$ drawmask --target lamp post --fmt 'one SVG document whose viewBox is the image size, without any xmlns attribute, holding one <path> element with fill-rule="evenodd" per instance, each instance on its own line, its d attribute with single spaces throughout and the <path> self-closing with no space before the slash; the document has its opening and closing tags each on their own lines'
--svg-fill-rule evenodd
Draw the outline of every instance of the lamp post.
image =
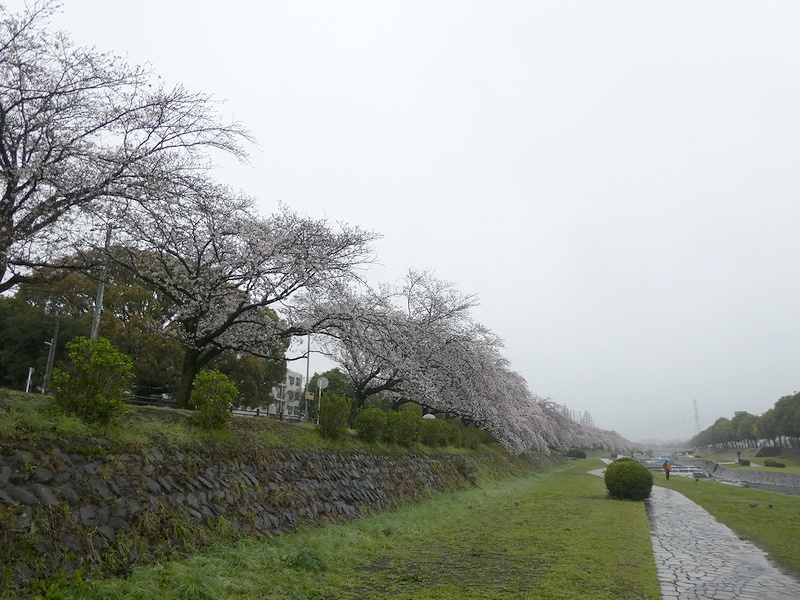
<svg viewBox="0 0 800 600">
<path fill-rule="evenodd" d="M 53 337 L 51 342 L 44 342 L 50 346 L 49 350 L 44 383 L 42 389 L 42 394 L 46 394 L 49 387 L 53 369 L 57 343 L 60 324 L 60 316 L 57 315 Z"/>
<path fill-rule="evenodd" d="M 33 373 L 34 373 L 34 367 L 29 367 L 28 374 L 25 391 L 27 393 L 29 393 L 31 385 Z"/>
</svg>

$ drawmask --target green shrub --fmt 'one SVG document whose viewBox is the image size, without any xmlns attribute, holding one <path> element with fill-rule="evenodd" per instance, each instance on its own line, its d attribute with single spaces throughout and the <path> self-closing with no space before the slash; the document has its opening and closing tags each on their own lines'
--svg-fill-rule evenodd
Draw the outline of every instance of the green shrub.
<svg viewBox="0 0 800 600">
<path fill-rule="evenodd" d="M 79 337 L 67 344 L 68 358 L 63 370 L 57 368 L 52 379 L 56 388 L 55 399 L 58 406 L 67 413 L 77 416 L 86 422 L 107 425 L 114 417 L 123 413 L 126 409 L 121 399 L 130 388 L 134 377 L 131 358 L 115 349 L 106 338 L 90 339 Z"/>
<path fill-rule="evenodd" d="M 751 464 L 749 460 L 740 458 L 739 460 L 738 458 L 738 464 L 741 466 L 751 466 Z"/>
<path fill-rule="evenodd" d="M 471 426 L 461 429 L 461 445 L 467 448 L 476 449 L 481 444 L 490 444 L 497 443 L 489 432 L 478 427 L 473 427 Z"/>
<path fill-rule="evenodd" d="M 350 401 L 344 395 L 338 394 L 323 395 L 319 418 L 319 428 L 321 435 L 325 438 L 334 440 L 343 438 L 347 430 L 348 418 L 350 411 Z"/>
<path fill-rule="evenodd" d="M 478 448 L 481 443 L 483 443 L 484 439 L 483 431 L 472 427 L 466 427 L 461 430 L 461 446 L 474 450 Z"/>
<path fill-rule="evenodd" d="M 373 443 L 381 439 L 386 428 L 386 412 L 378 408 L 358 409 L 355 421 L 355 429 L 359 438 L 369 443 Z"/>
<path fill-rule="evenodd" d="M 419 437 L 420 441 L 424 444 L 432 447 L 453 445 L 457 445 L 460 441 L 461 435 L 460 429 L 455 425 L 446 421 L 438 419 L 422 419 L 420 424 Z"/>
<path fill-rule="evenodd" d="M 446 445 L 453 446 L 459 446 L 461 442 L 463 426 L 459 424 L 445 421 L 446 426 L 444 429 L 444 435 L 446 439 Z"/>
<path fill-rule="evenodd" d="M 766 459 L 764 463 L 765 467 L 781 468 L 785 468 L 785 463 L 781 462 L 771 459 Z"/>
<path fill-rule="evenodd" d="M 198 411 L 197 424 L 205 430 L 216 430 L 222 428 L 231 417 L 231 409 L 238 396 L 238 391 L 234 383 L 225 375 L 217 370 L 203 370 L 195 376 L 192 392 L 190 398 L 190 408 Z"/>
<path fill-rule="evenodd" d="M 615 498 L 641 501 L 649 497 L 653 484 L 653 477 L 651 472 L 642 464 L 634 460 L 618 460 L 606 467 L 605 483 L 610 495 Z"/>
<path fill-rule="evenodd" d="M 413 412 L 407 411 L 392 411 L 387 414 L 387 425 L 384 436 L 385 442 L 406 446 L 410 446 L 418 441 L 421 417 Z"/>
<path fill-rule="evenodd" d="M 585 451 L 578 449 L 571 449 L 565 453 L 566 456 L 574 458 L 579 458 L 583 459 L 587 458 L 587 455 Z"/>
<path fill-rule="evenodd" d="M 624 456 L 616 459 L 614 462 L 639 462 L 634 459 L 635 458 L 629 457 L 624 457 Z"/>
</svg>

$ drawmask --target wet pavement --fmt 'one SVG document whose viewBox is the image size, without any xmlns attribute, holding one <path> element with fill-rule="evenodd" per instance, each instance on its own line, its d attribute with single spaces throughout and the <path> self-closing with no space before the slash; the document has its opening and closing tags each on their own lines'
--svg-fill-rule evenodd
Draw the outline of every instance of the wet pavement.
<svg viewBox="0 0 800 600">
<path fill-rule="evenodd" d="M 763 551 L 750 542 L 739 539 L 736 534 L 695 503 L 676 491 L 654 485 L 650 498 L 646 503 L 652 544 L 663 600 L 800 600 L 800 582 L 780 571 Z M 602 476 L 603 469 L 590 472 Z"/>
<path fill-rule="evenodd" d="M 651 531 L 651 538 L 663 600 L 698 600 L 703 599 L 726 600 L 797 600 L 800 596 L 800 583 L 782 572 L 772 563 L 764 552 L 751 543 L 740 539 L 726 526 L 720 523 L 704 509 L 681 494 L 670 489 L 654 486 L 647 507 Z"/>
</svg>

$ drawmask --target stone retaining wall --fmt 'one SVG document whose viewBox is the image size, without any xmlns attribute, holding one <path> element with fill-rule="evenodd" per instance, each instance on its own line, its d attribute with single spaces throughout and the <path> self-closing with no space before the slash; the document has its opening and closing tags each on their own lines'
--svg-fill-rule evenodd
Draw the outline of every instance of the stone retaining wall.
<svg viewBox="0 0 800 600">
<path fill-rule="evenodd" d="M 78 569 L 90 574 L 127 574 L 133 565 L 210 544 L 216 540 L 251 535 L 259 538 L 294 530 L 298 525 L 334 522 L 388 509 L 432 493 L 469 487 L 477 455 L 468 460 L 456 455 L 386 454 L 311 452 L 261 449 L 246 456 L 214 456 L 214 448 L 192 451 L 153 449 L 141 454 L 108 454 L 63 451 L 59 448 L 27 449 L 0 447 L 0 526 L 2 530 L 0 590 L 27 585 L 30 580 L 60 574 L 69 576 Z M 507 465 L 494 465 L 508 476 L 521 467 L 509 460 Z"/>
</svg>

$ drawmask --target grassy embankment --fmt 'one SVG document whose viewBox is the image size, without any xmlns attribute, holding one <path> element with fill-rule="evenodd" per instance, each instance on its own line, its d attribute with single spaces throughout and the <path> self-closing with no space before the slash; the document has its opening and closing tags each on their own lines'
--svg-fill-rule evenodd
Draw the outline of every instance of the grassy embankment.
<svg viewBox="0 0 800 600">
<path fill-rule="evenodd" d="M 540 474 L 498 481 L 489 470 L 478 474 L 482 487 L 457 494 L 444 494 L 391 513 L 369 517 L 348 524 L 311 528 L 261 541 L 249 540 L 224 544 L 190 557 L 181 557 L 153 566 L 139 566 L 128 579 L 82 582 L 78 579 L 44 582 L 47 597 L 80 598 L 383 598 L 658 598 L 658 587 L 643 504 L 609 500 L 602 480 L 585 472 L 603 465 L 599 461 L 580 460 Z M 111 450 L 141 448 L 153 443 L 188 445 L 208 442 L 316 449 L 368 449 L 355 440 L 332 442 L 322 440 L 312 426 L 291 425 L 266 419 L 234 419 L 227 431 L 210 435 L 193 427 L 182 411 L 131 408 L 121 421 L 105 429 L 93 428 L 53 410 L 43 398 L 0 390 L 0 441 L 14 445 L 53 439 L 64 445 L 87 444 Z M 371 451 L 399 451 L 396 447 L 368 446 Z M 502 453 L 495 447 L 481 447 L 481 454 Z M 473 452 L 448 447 L 447 452 Z"/>
<path fill-rule="evenodd" d="M 192 598 L 196 599 L 303 598 L 311 599 L 384 598 L 411 599 L 497 599 L 520 598 L 555 599 L 625 599 L 660 598 L 643 503 L 609 500 L 602 480 L 585 472 L 603 465 L 591 459 L 576 461 L 541 474 L 497 482 L 470 491 L 437 496 L 419 504 L 346 524 L 309 529 L 259 542 L 250 540 L 156 567 L 138 568 L 127 580 L 108 580 L 69 589 L 69 597 L 92 599 Z"/>
<path fill-rule="evenodd" d="M 166 443 L 173 446 L 203 446 L 207 444 L 244 446 L 255 444 L 260 446 L 300 448 L 310 450 L 349 447 L 359 449 L 359 442 L 353 438 L 345 442 L 327 441 L 319 436 L 313 424 L 288 424 L 265 418 L 234 417 L 225 429 L 213 432 L 204 431 L 192 424 L 193 411 L 148 407 L 130 406 L 123 416 L 106 427 L 86 424 L 76 417 L 62 414 L 47 397 L 0 389 L 0 441 L 11 443 L 18 441 L 34 446 L 39 441 L 59 442 L 68 445 L 94 445 L 110 450 L 144 447 Z"/>
</svg>

